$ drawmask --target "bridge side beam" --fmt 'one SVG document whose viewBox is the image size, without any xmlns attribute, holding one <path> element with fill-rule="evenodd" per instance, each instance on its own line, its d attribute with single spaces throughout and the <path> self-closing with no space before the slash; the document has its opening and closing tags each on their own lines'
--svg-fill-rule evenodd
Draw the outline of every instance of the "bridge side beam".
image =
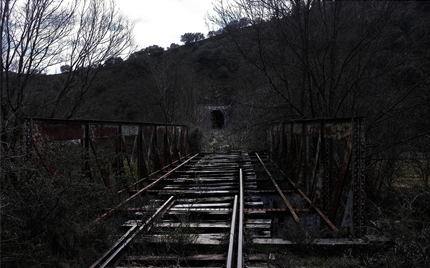
<svg viewBox="0 0 430 268">
<path fill-rule="evenodd" d="M 310 198 L 313 203 L 326 214 L 328 214 L 331 221 L 340 225 L 356 237 L 362 237 L 365 233 L 365 216 L 364 209 L 365 205 L 364 172 L 364 134 L 363 119 L 358 117 L 348 118 L 320 119 L 298 120 L 273 126 L 268 132 L 268 137 L 270 144 L 271 157 L 282 162 L 282 166 L 286 167 L 287 174 Z M 343 209 L 343 215 L 338 215 L 338 209 Z"/>
</svg>

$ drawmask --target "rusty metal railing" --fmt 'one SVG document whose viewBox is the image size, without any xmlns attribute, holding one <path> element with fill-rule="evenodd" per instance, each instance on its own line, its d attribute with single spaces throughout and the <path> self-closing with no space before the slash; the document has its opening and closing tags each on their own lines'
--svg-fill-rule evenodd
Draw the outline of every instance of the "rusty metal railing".
<svg viewBox="0 0 430 268">
<path fill-rule="evenodd" d="M 314 205 L 323 211 L 336 226 L 340 226 L 344 231 L 358 237 L 362 237 L 365 233 L 365 203 L 366 199 L 365 188 L 364 141 L 363 118 L 353 117 L 354 118 L 300 120 L 283 123 L 273 126 L 268 132 L 268 136 L 270 148 L 270 156 L 276 160 L 294 182 L 296 186 L 306 193 Z"/>
<path fill-rule="evenodd" d="M 55 160 L 55 154 L 49 151 L 56 143 L 63 147 L 80 147 L 82 161 L 81 166 L 86 175 L 90 177 L 95 175 L 96 171 L 101 176 L 106 187 L 110 190 L 113 178 L 117 184 L 121 183 L 120 188 L 126 187 L 129 182 L 124 174 L 140 178 L 144 177 L 183 157 L 188 154 L 188 129 L 186 125 L 174 125 L 168 124 L 86 120 L 65 120 L 32 118 L 27 120 L 26 127 L 28 140 L 32 142 L 47 171 L 53 176 L 57 176 L 58 170 Z"/>
</svg>

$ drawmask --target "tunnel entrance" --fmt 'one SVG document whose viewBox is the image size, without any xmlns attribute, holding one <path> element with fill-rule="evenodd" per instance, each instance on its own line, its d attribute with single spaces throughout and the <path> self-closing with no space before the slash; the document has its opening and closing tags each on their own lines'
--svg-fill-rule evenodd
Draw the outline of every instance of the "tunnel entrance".
<svg viewBox="0 0 430 268">
<path fill-rule="evenodd" d="M 211 124 L 213 129 L 221 129 L 224 125 L 224 117 L 223 113 L 219 110 L 213 110 L 211 113 Z"/>
</svg>

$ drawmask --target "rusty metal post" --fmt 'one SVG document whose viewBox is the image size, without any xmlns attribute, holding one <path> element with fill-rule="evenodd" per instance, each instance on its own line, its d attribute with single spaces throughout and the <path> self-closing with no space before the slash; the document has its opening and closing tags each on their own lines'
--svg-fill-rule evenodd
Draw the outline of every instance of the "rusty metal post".
<svg viewBox="0 0 430 268">
<path fill-rule="evenodd" d="M 164 151 L 163 162 L 162 162 L 164 167 L 167 163 L 171 163 L 172 161 L 172 149 L 170 140 L 171 140 L 172 131 L 170 131 L 167 125 L 164 128 L 164 142 L 163 147 Z"/>
<path fill-rule="evenodd" d="M 326 156 L 325 158 L 326 160 L 326 165 L 324 177 L 323 182 L 323 210 L 327 215 L 329 211 L 329 206 L 331 198 L 331 183 L 332 175 L 333 153 L 333 140 L 329 139 L 330 140 L 326 140 L 325 152 Z"/>
<path fill-rule="evenodd" d="M 83 143 L 84 151 L 84 168 L 85 176 L 88 178 L 92 179 L 92 175 L 89 160 L 90 149 L 89 134 L 89 122 L 86 122 L 85 124 L 84 137 Z"/>
<path fill-rule="evenodd" d="M 131 155 L 127 145 L 126 136 L 133 136 L 132 134 L 136 135 L 135 139 L 135 143 L 138 135 L 138 133 L 135 133 L 135 129 L 130 126 L 122 126 L 121 128 L 120 143 L 123 149 L 122 153 L 125 157 L 125 159 L 127 162 L 128 168 L 130 172 L 130 174 L 134 174 L 133 161 L 133 156 L 135 144 L 133 146 L 131 153 Z M 125 169 L 124 165 L 123 167 L 123 171 Z M 124 173 L 125 175 L 125 170 Z"/>
<path fill-rule="evenodd" d="M 344 157 L 342 165 L 338 175 L 337 187 L 332 198 L 332 203 L 330 207 L 329 215 L 328 215 L 331 220 L 334 220 L 335 217 L 339 206 L 339 202 L 344 188 L 344 183 L 346 175 L 350 162 L 352 150 L 352 142 L 347 142 L 346 149 L 344 153 Z"/>
<path fill-rule="evenodd" d="M 142 126 L 139 126 L 138 129 L 138 140 L 137 144 L 138 164 L 138 179 L 140 179 L 147 176 L 147 172 L 145 162 L 143 144 L 143 131 Z"/>
<path fill-rule="evenodd" d="M 357 237 L 362 237 L 365 233 L 365 210 L 364 212 L 365 204 L 365 192 L 364 163 L 364 135 L 362 119 L 358 118 L 353 120 L 354 133 L 353 166 L 353 192 L 354 196 L 353 201 L 354 205 L 353 212 L 353 216 L 354 232 Z"/>
<path fill-rule="evenodd" d="M 183 128 L 179 127 L 175 127 L 175 133 L 176 137 L 175 139 L 176 157 L 177 157 L 176 160 L 178 160 L 182 158 L 184 152 L 181 149 L 181 138 L 180 140 L 181 130 Z"/>
<path fill-rule="evenodd" d="M 309 194 L 310 186 L 309 188 L 310 180 L 309 172 L 310 168 L 310 136 L 305 135 L 305 155 L 306 153 L 305 159 L 304 178 L 304 186 L 305 192 L 308 196 Z"/>
<path fill-rule="evenodd" d="M 188 155 L 189 151 L 188 142 L 189 137 L 188 136 L 188 128 L 185 128 L 184 135 L 183 133 L 184 138 L 183 145 L 183 150 L 184 154 L 182 155 Z"/>
<path fill-rule="evenodd" d="M 107 170 L 103 160 L 101 158 L 98 152 L 98 147 L 96 141 L 92 138 L 90 138 L 90 143 L 99 168 L 99 170 L 103 179 L 105 186 L 110 190 L 111 188 L 109 176 L 109 174 Z"/>
<path fill-rule="evenodd" d="M 298 151 L 297 137 L 296 136 L 294 133 L 294 124 L 292 121 L 290 124 L 290 137 L 291 141 L 290 152 L 291 152 L 289 157 L 289 170 L 290 168 L 289 175 L 294 179 L 295 177 L 295 168 L 296 164 L 294 164 L 297 160 L 296 158 Z"/>
<path fill-rule="evenodd" d="M 321 168 L 320 154 L 321 148 L 321 132 L 318 138 L 315 151 L 315 157 L 314 166 L 312 170 L 312 174 L 310 178 L 310 182 L 311 181 L 309 186 L 310 188 L 308 193 L 306 194 L 309 196 L 313 196 L 313 195 L 315 188 L 316 183 L 319 176 L 319 171 Z"/>
<path fill-rule="evenodd" d="M 122 188 L 126 188 L 127 186 L 127 179 L 125 175 L 124 164 L 123 154 L 125 150 L 125 143 L 123 146 L 123 128 L 122 124 L 120 124 L 116 127 L 118 127 L 117 137 L 115 138 L 116 144 L 116 151 L 115 162 L 116 166 L 115 168 L 116 184 L 120 183 L 119 182 L 120 180 Z"/>
<path fill-rule="evenodd" d="M 152 143 L 153 159 L 153 164 L 154 162 L 153 169 L 149 172 L 152 173 L 152 171 L 153 171 L 161 168 L 161 160 L 160 153 L 158 147 L 158 139 L 159 139 L 158 135 L 157 126 L 154 126 L 153 131 L 153 139 Z"/>
<path fill-rule="evenodd" d="M 329 216 L 330 220 L 339 223 L 342 218 L 342 227 L 347 227 L 354 236 L 361 237 L 365 232 L 365 224 L 364 209 L 365 205 L 364 172 L 364 134 L 362 118 L 352 118 L 313 119 L 290 121 L 287 128 L 285 123 L 272 127 L 269 133 L 271 139 L 270 150 L 273 157 L 288 155 L 288 162 L 285 166 L 294 184 L 304 189 L 316 206 Z M 343 214 L 338 216 L 339 209 L 344 209 Z M 284 131 L 288 133 L 289 140 L 285 138 Z"/>
<path fill-rule="evenodd" d="M 32 119 L 28 120 L 26 120 L 24 124 L 24 142 L 25 146 L 24 150 L 25 156 L 25 161 L 29 160 L 31 157 L 31 151 L 30 149 L 32 145 L 32 140 L 31 136 L 32 132 Z M 1 125 L 0 123 L 0 127 L 1 129 Z M 1 160 L 1 156 L 0 158 Z"/>
</svg>

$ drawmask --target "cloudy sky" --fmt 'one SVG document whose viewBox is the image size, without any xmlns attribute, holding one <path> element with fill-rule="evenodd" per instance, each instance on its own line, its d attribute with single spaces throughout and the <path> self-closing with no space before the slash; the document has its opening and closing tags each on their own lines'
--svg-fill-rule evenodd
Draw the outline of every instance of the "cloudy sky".
<svg viewBox="0 0 430 268">
<path fill-rule="evenodd" d="M 212 4 L 213 0 L 116 0 L 117 4 L 122 14 L 126 16 L 135 23 L 134 34 L 138 50 L 153 45 L 157 45 L 165 48 L 170 46 L 171 43 L 182 44 L 179 37 L 186 32 L 200 32 L 206 35 L 209 30 L 206 24 L 205 18 L 208 12 L 213 13 Z"/>
</svg>

